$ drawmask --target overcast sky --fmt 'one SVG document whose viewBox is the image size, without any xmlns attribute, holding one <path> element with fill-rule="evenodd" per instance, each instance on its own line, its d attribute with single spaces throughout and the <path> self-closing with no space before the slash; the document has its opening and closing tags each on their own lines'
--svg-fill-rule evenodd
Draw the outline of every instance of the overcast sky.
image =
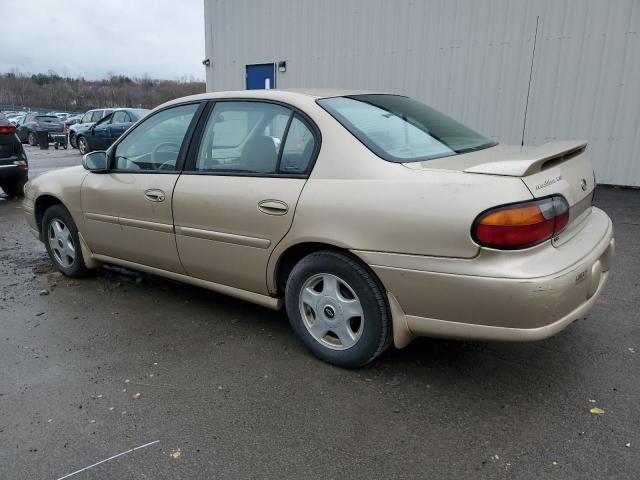
<svg viewBox="0 0 640 480">
<path fill-rule="evenodd" d="M 153 78 L 176 79 L 185 76 L 205 80 L 205 70 L 201 63 L 204 58 L 204 0 L 0 0 L 0 74 L 15 68 L 28 73 L 46 72 L 51 69 L 62 75 L 92 79 L 105 78 L 108 72 L 136 77 L 146 74 Z"/>
</svg>

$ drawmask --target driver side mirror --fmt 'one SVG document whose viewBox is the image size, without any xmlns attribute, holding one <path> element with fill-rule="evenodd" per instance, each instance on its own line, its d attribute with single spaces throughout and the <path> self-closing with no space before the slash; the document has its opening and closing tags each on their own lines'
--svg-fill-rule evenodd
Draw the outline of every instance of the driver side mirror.
<svg viewBox="0 0 640 480">
<path fill-rule="evenodd" d="M 108 157 L 106 151 L 95 151 L 84 155 L 82 160 L 82 164 L 84 168 L 94 173 L 108 173 Z"/>
</svg>

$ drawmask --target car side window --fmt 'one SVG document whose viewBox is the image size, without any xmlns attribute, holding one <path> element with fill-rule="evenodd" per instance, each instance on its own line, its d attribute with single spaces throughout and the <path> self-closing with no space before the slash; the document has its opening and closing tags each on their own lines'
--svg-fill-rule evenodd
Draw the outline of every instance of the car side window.
<svg viewBox="0 0 640 480">
<path fill-rule="evenodd" d="M 290 174 L 296 174 L 305 173 L 308 168 L 315 149 L 315 139 L 311 130 L 302 119 L 295 115 L 291 122 L 286 138 L 281 158 L 279 169 L 279 173 Z"/>
<path fill-rule="evenodd" d="M 96 126 L 103 126 L 108 124 L 111 123 L 113 117 L 111 116 L 107 116 L 105 117 L 96 123 Z"/>
<path fill-rule="evenodd" d="M 81 123 L 90 123 L 92 118 L 93 112 L 88 112 L 86 113 L 85 113 L 80 122 Z"/>
<path fill-rule="evenodd" d="M 91 118 L 91 122 L 96 122 L 103 118 L 103 111 L 101 110 L 97 110 L 99 111 L 94 111 Z"/>
<path fill-rule="evenodd" d="M 249 101 L 223 101 L 215 104 L 206 123 L 196 161 L 195 170 L 203 172 L 271 174 L 276 173 L 277 163 L 280 149 L 287 124 L 292 113 L 290 109 L 273 103 Z"/>
<path fill-rule="evenodd" d="M 136 171 L 175 171 L 179 153 L 186 134 L 194 115 L 199 108 L 199 104 L 188 104 L 169 108 L 161 111 L 147 118 L 141 123 L 117 145 L 115 152 L 114 166 L 115 170 Z"/>
<path fill-rule="evenodd" d="M 110 122 L 115 124 L 119 123 L 123 123 L 130 122 L 129 115 L 124 111 L 116 111 L 112 116 L 112 122 Z"/>
</svg>

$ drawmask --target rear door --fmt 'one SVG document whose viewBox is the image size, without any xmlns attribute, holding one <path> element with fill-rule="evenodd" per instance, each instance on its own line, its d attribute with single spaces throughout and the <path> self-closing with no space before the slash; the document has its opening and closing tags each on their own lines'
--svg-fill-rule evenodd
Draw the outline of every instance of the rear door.
<svg viewBox="0 0 640 480">
<path fill-rule="evenodd" d="M 199 128 L 201 143 L 192 145 L 185 170 L 176 185 L 173 201 L 176 240 L 181 261 L 187 273 L 191 276 L 217 283 L 263 294 L 268 293 L 266 282 L 267 262 L 273 249 L 290 228 L 297 202 L 320 144 L 315 128 L 301 113 L 283 105 L 257 101 L 218 101 L 204 117 Z"/>
<path fill-rule="evenodd" d="M 110 152 L 112 167 L 108 174 L 90 173 L 82 184 L 82 206 L 85 219 L 87 241 L 92 251 L 97 254 L 178 273 L 184 273 L 177 252 L 173 225 L 172 204 L 173 191 L 183 163 L 193 128 L 201 107 L 200 102 L 166 108 L 148 117 L 122 139 Z"/>
<path fill-rule="evenodd" d="M 109 126 L 109 142 L 112 143 L 117 139 L 131 126 L 132 122 L 131 118 L 127 112 L 122 110 L 117 110 L 112 115 L 112 119 Z"/>
</svg>

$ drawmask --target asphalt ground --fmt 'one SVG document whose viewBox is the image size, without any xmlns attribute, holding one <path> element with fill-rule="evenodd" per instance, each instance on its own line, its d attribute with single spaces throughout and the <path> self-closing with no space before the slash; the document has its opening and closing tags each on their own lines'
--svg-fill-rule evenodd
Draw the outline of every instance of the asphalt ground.
<svg viewBox="0 0 640 480">
<path fill-rule="evenodd" d="M 81 281 L 66 279 L 54 271 L 42 245 L 30 235 L 18 201 L 0 198 L 0 479 L 58 479 L 89 466 L 69 479 L 376 478 L 640 479 L 640 191 L 599 187 L 595 203 L 613 216 L 618 251 L 609 283 L 589 315 L 548 340 L 525 344 L 483 343 L 419 339 L 403 350 L 389 350 L 373 364 L 359 370 L 342 370 L 317 361 L 294 336 L 284 315 L 201 289 L 121 269 L 103 268 L 95 277 Z M 33 175 L 52 168 L 81 163 L 78 151 L 42 151 L 27 147 Z M 128 452 L 106 462 L 89 467 L 122 452 Z"/>
</svg>

